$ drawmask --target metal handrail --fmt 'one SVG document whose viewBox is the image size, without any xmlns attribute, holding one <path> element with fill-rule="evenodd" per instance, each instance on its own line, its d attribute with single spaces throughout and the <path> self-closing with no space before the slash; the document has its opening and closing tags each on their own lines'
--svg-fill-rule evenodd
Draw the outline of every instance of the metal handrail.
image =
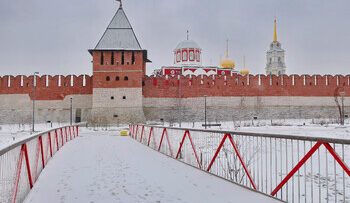
<svg viewBox="0 0 350 203">
<path fill-rule="evenodd" d="M 49 129 L 49 130 L 34 134 L 32 136 L 28 137 L 27 137 L 16 142 L 11 144 L 11 145 L 0 148 L 0 156 L 1 156 L 15 148 L 22 145 L 23 144 L 28 142 L 43 135 L 56 130 L 67 127 L 71 126 L 84 126 L 88 123 L 84 122 L 82 123 L 80 123 L 72 125 L 67 125 L 55 128 L 53 128 Z"/>
<path fill-rule="evenodd" d="M 284 134 L 262 133 L 257 133 L 247 132 L 237 131 L 217 130 L 198 129 L 190 128 L 171 127 L 155 125 L 138 124 L 134 124 L 136 125 L 148 127 L 159 128 L 164 128 L 178 130 L 185 130 L 197 132 L 201 132 L 218 133 L 236 135 L 252 136 L 256 137 L 273 138 L 279 138 L 291 140 L 296 140 L 311 141 L 322 142 L 340 144 L 350 144 L 350 139 L 330 138 L 321 137 L 305 136 L 292 135 Z"/>
<path fill-rule="evenodd" d="M 287 202 L 303 201 L 307 202 L 315 200 L 319 202 L 342 199 L 344 203 L 349 197 L 347 184 L 350 180 L 349 157 L 345 155 L 350 151 L 350 140 L 344 139 L 320 137 L 311 137 L 281 134 L 256 133 L 221 130 L 211 130 L 171 127 L 156 125 L 130 124 L 129 136 L 141 143 L 157 151 L 180 161 L 228 180 Z"/>
</svg>

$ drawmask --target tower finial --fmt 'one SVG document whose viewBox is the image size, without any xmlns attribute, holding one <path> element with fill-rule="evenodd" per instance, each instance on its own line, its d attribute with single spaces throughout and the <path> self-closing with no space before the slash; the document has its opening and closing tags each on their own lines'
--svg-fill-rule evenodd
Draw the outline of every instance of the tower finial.
<svg viewBox="0 0 350 203">
<path fill-rule="evenodd" d="M 226 49 L 226 58 L 230 57 L 229 56 L 228 49 L 229 39 L 226 40 L 227 43 L 226 46 L 227 44 Z"/>
<path fill-rule="evenodd" d="M 277 40 L 277 23 L 276 18 L 275 16 L 274 23 L 274 37 L 273 41 L 276 42 Z"/>
<path fill-rule="evenodd" d="M 118 8 L 122 8 L 122 0 L 116 0 L 120 2 L 120 7 Z"/>
<path fill-rule="evenodd" d="M 246 58 L 247 57 L 243 56 L 243 70 L 246 70 Z"/>
</svg>

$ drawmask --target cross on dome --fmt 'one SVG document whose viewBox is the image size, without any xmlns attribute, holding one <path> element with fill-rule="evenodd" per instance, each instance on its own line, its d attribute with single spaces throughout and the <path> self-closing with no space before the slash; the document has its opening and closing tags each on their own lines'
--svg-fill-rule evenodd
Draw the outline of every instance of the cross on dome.
<svg viewBox="0 0 350 203">
<path fill-rule="evenodd" d="M 118 8 L 122 8 L 122 0 L 116 0 L 116 1 L 120 2 L 120 7 Z"/>
</svg>

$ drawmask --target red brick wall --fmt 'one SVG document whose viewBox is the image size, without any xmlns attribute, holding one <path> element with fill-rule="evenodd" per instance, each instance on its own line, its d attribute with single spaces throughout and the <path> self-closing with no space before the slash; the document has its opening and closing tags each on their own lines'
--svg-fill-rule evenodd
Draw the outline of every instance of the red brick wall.
<svg viewBox="0 0 350 203">
<path fill-rule="evenodd" d="M 338 95 L 340 91 L 345 91 L 346 96 L 350 98 L 350 87 L 349 85 L 350 75 L 345 76 L 341 75 L 332 76 L 330 75 L 323 76 L 317 75 L 297 75 L 283 76 L 283 83 L 282 76 L 270 76 L 260 75 L 260 86 L 259 83 L 259 75 L 249 75 L 249 85 L 246 76 L 236 75 L 238 76 L 227 76 L 225 81 L 224 76 L 214 77 L 201 76 L 195 77 L 181 77 L 181 98 L 212 96 L 324 96 L 333 97 L 336 90 Z M 46 75 L 39 77 L 37 75 L 36 99 L 41 100 L 63 100 L 67 95 L 80 94 L 92 94 L 93 82 L 96 76 L 86 76 L 86 86 L 83 86 L 83 75 L 73 77 L 74 84 L 71 87 L 71 76 L 61 76 L 61 86 L 58 85 L 59 76 L 48 76 L 48 86 L 46 86 Z M 176 98 L 179 94 L 179 80 L 175 77 L 170 77 L 168 80 L 164 77 L 143 76 L 143 97 L 166 98 Z M 99 72 L 97 74 L 101 80 L 101 84 L 97 83 L 99 87 L 108 87 L 112 88 L 119 87 L 142 87 L 141 78 L 142 72 Z M 0 78 L 0 94 L 28 94 L 32 99 L 33 85 L 33 76 L 23 76 L 23 86 L 21 86 L 21 76 L 4 76 Z M 110 76 L 110 82 L 105 81 L 106 76 Z M 129 80 L 124 82 L 124 76 L 128 76 Z M 115 81 L 116 76 L 120 77 L 120 81 Z M 7 86 L 10 77 L 10 87 Z"/>
<path fill-rule="evenodd" d="M 36 79 L 36 88 L 35 88 L 37 100 L 63 100 L 67 95 L 82 94 L 92 94 L 92 76 L 85 76 L 86 84 L 87 85 L 83 86 L 84 75 L 77 76 L 73 75 L 73 86 L 71 86 L 71 75 L 65 76 L 61 76 L 61 86 L 59 86 L 59 76 L 48 76 L 48 87 L 45 79 L 47 79 L 46 75 L 40 76 L 42 77 L 37 76 Z M 32 100 L 33 97 L 33 76 L 23 76 L 23 85 L 21 85 L 21 80 L 22 76 L 5 76 L 0 78 L 0 94 L 28 94 Z M 10 86 L 7 85 L 10 77 Z"/>
<path fill-rule="evenodd" d="M 142 78 L 145 74 L 145 70 L 146 64 L 144 60 L 143 51 L 124 51 L 124 65 L 121 63 L 122 59 L 122 51 L 113 51 L 114 55 L 114 65 L 111 64 L 112 55 L 112 51 L 103 51 L 104 62 L 101 66 L 101 51 L 95 51 L 92 53 L 93 57 L 93 73 L 94 77 L 93 86 L 95 88 L 129 88 L 142 87 Z M 132 64 L 132 52 L 134 52 L 135 58 L 135 62 L 136 63 Z M 115 81 L 117 76 L 120 78 L 119 81 Z M 128 79 L 127 81 L 123 80 L 126 75 Z M 105 80 L 109 76 L 110 81 Z"/>
<path fill-rule="evenodd" d="M 333 97 L 335 93 L 339 96 L 339 91 L 345 91 L 346 96 L 350 98 L 350 87 L 349 85 L 350 75 L 345 76 L 341 75 L 332 76 L 328 75 L 323 76 L 317 75 L 308 75 L 272 76 L 260 75 L 260 86 L 259 83 L 259 75 L 249 75 L 249 83 L 248 85 L 247 76 L 236 75 L 238 76 L 227 76 L 225 81 L 224 76 L 215 76 L 214 80 L 213 77 L 201 76 L 196 77 L 182 76 L 181 79 L 181 98 L 211 96 L 324 96 Z M 165 77 L 152 77 L 144 76 L 143 81 L 144 81 L 143 94 L 144 97 L 163 98 L 175 98 L 179 96 L 179 82 L 177 77 L 169 77 L 168 81 Z"/>
</svg>

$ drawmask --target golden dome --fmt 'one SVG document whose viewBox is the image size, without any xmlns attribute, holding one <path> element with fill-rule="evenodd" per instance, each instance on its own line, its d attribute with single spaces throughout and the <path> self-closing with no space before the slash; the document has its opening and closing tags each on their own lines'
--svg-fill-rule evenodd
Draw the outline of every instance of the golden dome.
<svg viewBox="0 0 350 203">
<path fill-rule="evenodd" d="M 249 73 L 249 72 L 246 68 L 245 56 L 243 56 L 243 68 L 240 72 L 241 75 L 248 75 Z"/>
<path fill-rule="evenodd" d="M 220 62 L 220 66 L 224 68 L 230 69 L 234 69 L 235 65 L 234 61 L 230 60 L 228 52 L 228 40 L 227 40 L 226 55 L 226 59 Z"/>
<path fill-rule="evenodd" d="M 221 67 L 229 69 L 234 69 L 235 65 L 234 61 L 230 60 L 227 56 L 226 60 L 222 61 L 220 64 Z"/>
<path fill-rule="evenodd" d="M 241 70 L 240 73 L 242 75 L 248 75 L 249 73 L 249 71 L 247 70 Z"/>
</svg>

